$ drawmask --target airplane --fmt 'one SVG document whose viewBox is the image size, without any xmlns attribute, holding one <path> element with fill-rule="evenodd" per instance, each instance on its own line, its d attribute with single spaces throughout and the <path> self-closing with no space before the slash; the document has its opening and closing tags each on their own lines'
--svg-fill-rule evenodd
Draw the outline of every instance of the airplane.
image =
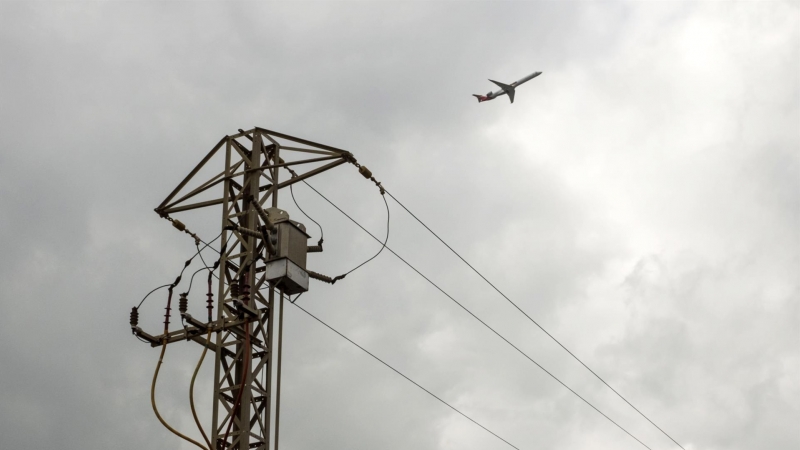
<svg viewBox="0 0 800 450">
<path fill-rule="evenodd" d="M 482 102 L 492 100 L 502 95 L 508 94 L 511 103 L 515 102 L 514 101 L 515 88 L 532 79 L 540 75 L 543 72 L 536 72 L 508 85 L 490 79 L 490 81 L 500 87 L 501 89 L 495 92 L 490 92 L 485 95 L 471 94 L 478 99 L 479 103 Z"/>
</svg>

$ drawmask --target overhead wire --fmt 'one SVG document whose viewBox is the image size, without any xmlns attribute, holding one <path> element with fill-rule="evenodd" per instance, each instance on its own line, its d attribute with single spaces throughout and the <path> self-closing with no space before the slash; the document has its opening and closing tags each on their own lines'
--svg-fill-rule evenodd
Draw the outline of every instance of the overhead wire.
<svg viewBox="0 0 800 450">
<path fill-rule="evenodd" d="M 190 283 L 187 289 L 186 294 L 189 294 L 193 283 L 193 279 L 197 273 L 198 273 L 204 270 L 208 270 L 212 269 L 208 266 L 206 266 L 199 269 L 193 273 L 190 279 Z"/>
<path fill-rule="evenodd" d="M 383 242 L 371 233 L 306 181 L 301 180 L 309 187 L 370 236 L 382 245 L 378 252 L 373 256 L 342 275 L 335 277 L 334 281 L 342 278 L 363 266 L 377 257 L 385 248 L 465 311 L 580 399 L 647 449 L 651 448 L 640 440 L 564 383 L 442 289 L 408 262 L 387 246 L 390 228 L 390 209 L 384 195 L 382 196 L 387 212 L 386 237 Z M 596 377 L 642 416 L 680 447 L 684 449 L 680 444 L 633 405 L 526 313 L 451 247 L 395 197 L 378 184 L 382 194 L 385 192 L 443 244 L 527 318 L 557 343 Z M 397 373 L 444 404 L 515 449 L 519 449 L 482 425 L 464 414 L 405 375 L 295 303 L 299 297 L 298 295 L 291 303 L 316 320 Z M 170 298 L 173 289 L 179 282 L 184 272 L 194 258 L 199 255 L 205 267 L 194 272 L 190 280 L 189 291 L 192 285 L 194 276 L 202 270 L 211 270 L 200 253 L 223 234 L 221 233 L 208 244 L 195 236 L 197 252 L 186 262 L 182 271 L 173 283 L 160 286 L 149 292 L 140 302 L 139 308 L 149 295 L 162 288 L 170 286 Z M 155 402 L 155 389 L 157 377 L 163 360 L 167 343 L 165 339 L 159 361 L 155 371 L 151 391 L 151 399 L 155 413 L 162 424 L 175 434 L 201 448 L 205 448 L 198 442 L 183 435 L 167 424 L 159 414 Z M 195 380 L 208 348 L 205 347 L 193 375 L 190 387 L 190 403 L 195 420 L 210 450 L 212 446 L 196 415 L 193 399 L 193 388 Z M 323 241 L 323 229 L 319 223 L 305 213 L 296 200 L 290 184 L 290 190 L 293 201 L 301 212 L 319 227 L 321 235 L 319 243 Z M 223 442 L 226 442 L 234 419 L 232 411 Z M 244 377 L 247 377 L 247 355 L 243 355 Z M 241 387 L 234 406 L 234 412 L 238 407 L 243 389 Z M 203 249 L 199 249 L 199 242 L 205 243 Z M 169 303 L 168 303 L 167 320 L 169 313 Z M 244 345 L 247 349 L 249 341 Z M 209 340 L 211 332 L 209 327 Z"/>
<path fill-rule="evenodd" d="M 200 257 L 201 261 L 205 267 L 208 267 L 208 265 L 205 261 L 203 257 L 202 252 L 199 251 L 199 238 L 198 241 L 195 242 L 196 247 L 198 250 L 198 256 Z"/>
<path fill-rule="evenodd" d="M 146 299 L 154 292 L 162 288 L 170 286 L 175 287 L 180 281 L 185 270 L 191 263 L 194 258 L 207 248 L 210 248 L 218 253 L 221 253 L 210 246 L 218 239 L 222 236 L 222 232 L 215 238 L 206 244 L 203 240 L 199 240 L 205 244 L 203 249 L 198 249 L 193 256 L 186 261 L 183 268 L 178 276 L 173 283 L 166 284 L 153 289 L 147 294 L 144 297 L 137 306 L 136 308 L 139 309 Z"/>
<path fill-rule="evenodd" d="M 150 295 L 156 291 L 162 288 L 170 286 L 173 283 L 169 283 L 164 285 L 163 285 L 153 289 L 147 294 L 144 297 L 140 302 L 137 307 L 137 310 L 149 296 Z"/>
<path fill-rule="evenodd" d="M 385 204 L 387 214 L 386 225 L 386 236 L 383 242 L 379 241 L 382 245 L 376 254 L 352 269 L 340 275 L 336 276 L 331 279 L 331 285 L 344 278 L 348 275 L 376 258 L 386 247 L 390 233 L 390 209 L 385 197 L 383 188 L 378 183 L 378 188 L 380 189 L 381 197 Z M 296 200 L 293 193 L 292 185 L 289 185 L 292 198 L 295 204 L 302 213 L 319 226 L 322 235 L 322 228 L 321 225 L 305 213 Z M 286 168 L 294 178 L 298 175 L 291 168 L 287 167 Z M 304 180 L 300 180 L 310 188 L 316 190 Z M 321 235 L 318 245 L 322 245 L 323 240 Z"/>
<path fill-rule="evenodd" d="M 511 342 L 468 309 L 421 272 L 386 245 L 385 248 L 404 263 L 410 268 L 475 319 L 526 358 L 534 364 L 593 409 L 625 433 L 647 449 L 653 450 L 623 427 L 604 413 L 546 369 Z M 307 185 L 336 209 L 374 239 L 379 242 L 381 241 L 349 215 L 316 189 L 308 183 L 304 183 Z"/>
<path fill-rule="evenodd" d="M 381 254 L 382 251 L 386 248 L 388 242 L 390 231 L 390 211 L 388 203 L 383 195 L 381 197 L 385 203 L 387 214 L 386 232 L 386 236 L 383 242 L 381 247 L 377 253 L 370 258 L 360 264 L 349 271 L 343 274 L 333 278 L 334 282 L 340 279 L 344 278 L 348 275 L 371 261 Z"/>
<path fill-rule="evenodd" d="M 315 220 L 310 216 L 301 208 L 294 195 L 293 190 L 293 186 L 291 183 L 289 186 L 292 199 L 299 211 L 306 217 L 310 220 L 317 225 L 320 231 L 320 238 L 317 245 L 322 245 L 324 238 L 324 232 L 322 227 L 320 223 Z"/>
<path fill-rule="evenodd" d="M 524 316 L 577 361 L 607 387 L 645 419 L 673 442 L 680 448 L 685 450 L 683 446 L 656 424 L 609 384 L 585 363 L 528 314 L 490 281 L 479 271 L 447 243 L 436 233 L 412 212 L 390 192 L 384 188 L 387 194 L 400 206 L 464 263 Z"/>
<path fill-rule="evenodd" d="M 293 305 L 323 325 L 375 359 L 419 388 L 451 409 L 513 448 L 519 450 L 516 446 L 459 410 L 421 385 L 398 370 L 371 352 L 355 342 L 320 319 L 293 301 Z"/>
</svg>

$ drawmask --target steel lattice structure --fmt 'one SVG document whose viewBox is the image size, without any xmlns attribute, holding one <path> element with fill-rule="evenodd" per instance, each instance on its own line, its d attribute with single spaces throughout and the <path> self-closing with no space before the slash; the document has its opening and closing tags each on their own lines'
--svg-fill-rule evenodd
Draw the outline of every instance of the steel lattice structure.
<svg viewBox="0 0 800 450">
<path fill-rule="evenodd" d="M 278 193 L 284 188 L 347 162 L 358 164 L 350 152 L 260 128 L 252 128 L 223 138 L 154 211 L 183 231 L 187 226 L 170 216 L 175 213 L 222 205 L 219 275 L 215 319 L 204 323 L 182 310 L 187 327 L 153 337 L 134 325 L 134 332 L 155 347 L 184 340 L 191 340 L 199 343 L 215 353 L 215 365 L 211 441 L 217 449 L 270 449 L 273 441 L 277 449 L 280 405 L 280 377 L 283 304 L 287 295 L 307 290 L 309 272 L 305 267 L 306 251 L 321 251 L 321 246 L 306 247 L 304 226 L 289 220 L 286 213 L 278 209 Z M 209 179 L 196 180 L 200 171 L 221 151 L 224 155 L 224 169 Z M 212 192 L 221 192 L 219 197 L 198 201 Z M 285 170 L 290 176 L 281 182 L 280 169 Z M 210 332 L 216 335 L 213 343 L 206 340 Z M 300 174 L 293 169 L 307 168 Z M 277 389 L 273 393 L 274 378 Z M 312 271 L 312 277 L 321 277 Z"/>
</svg>

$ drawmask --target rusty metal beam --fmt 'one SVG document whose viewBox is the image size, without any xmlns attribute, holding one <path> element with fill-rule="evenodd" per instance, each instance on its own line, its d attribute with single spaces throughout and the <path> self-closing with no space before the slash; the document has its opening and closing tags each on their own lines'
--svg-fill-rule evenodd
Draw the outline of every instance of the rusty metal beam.
<svg viewBox="0 0 800 450">
<path fill-rule="evenodd" d="M 161 210 L 164 214 L 168 214 L 200 208 L 221 204 L 225 201 L 221 198 L 207 201 L 190 204 L 189 205 L 177 206 Z"/>
<path fill-rule="evenodd" d="M 348 153 L 348 151 L 340 149 L 330 146 L 299 138 L 285 134 L 273 131 L 258 127 L 255 129 L 265 133 L 271 136 L 275 136 L 287 140 L 322 149 L 341 154 Z"/>
<path fill-rule="evenodd" d="M 286 181 L 279 183 L 277 186 L 278 190 L 310 177 L 317 175 L 323 172 L 333 168 L 346 162 L 346 159 L 339 159 L 339 160 L 297 176 Z"/>
<path fill-rule="evenodd" d="M 163 208 L 195 175 L 216 153 L 226 141 L 229 138 L 226 136 L 219 141 L 212 149 L 201 161 L 167 197 L 156 209 L 158 210 Z"/>
</svg>

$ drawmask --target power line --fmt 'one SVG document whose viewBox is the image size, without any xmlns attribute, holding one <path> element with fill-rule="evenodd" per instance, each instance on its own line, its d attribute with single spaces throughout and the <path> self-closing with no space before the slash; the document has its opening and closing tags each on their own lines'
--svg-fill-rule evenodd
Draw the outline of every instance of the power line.
<svg viewBox="0 0 800 450">
<path fill-rule="evenodd" d="M 174 287 L 177 286 L 181 279 L 183 274 L 186 269 L 191 263 L 195 257 L 201 254 L 201 252 L 207 248 L 211 249 L 218 253 L 221 252 L 209 246 L 222 236 L 222 232 L 219 235 L 208 243 L 196 237 L 196 239 L 205 244 L 201 250 L 197 244 L 197 250 L 192 257 L 187 260 L 184 264 L 184 266 L 179 275 L 172 283 L 166 284 L 153 289 L 147 294 L 144 297 L 137 306 L 136 308 L 139 309 L 146 299 L 154 292 L 162 288 L 170 286 Z M 202 260 L 202 254 L 201 257 Z"/>
<path fill-rule="evenodd" d="M 533 359 L 468 309 L 417 269 L 391 249 L 387 245 L 385 248 L 433 286 L 452 301 L 513 348 L 580 399 L 643 446 L 650 450 L 652 449 L 584 398 Z M 305 184 L 324 199 L 336 209 L 374 239 L 379 242 L 381 241 L 367 230 L 359 223 L 312 186 L 304 181 Z"/>
<path fill-rule="evenodd" d="M 293 185 L 289 185 L 290 191 L 291 196 L 293 201 L 302 214 L 317 225 L 320 230 L 321 235 L 319 241 L 318 240 L 320 246 L 324 240 L 324 232 L 322 226 L 302 209 L 296 199 L 293 193 Z"/>
<path fill-rule="evenodd" d="M 335 277 L 335 280 L 343 278 L 364 265 L 376 258 L 386 247 L 389 238 L 390 224 L 390 211 L 388 203 L 383 195 L 381 197 L 385 203 L 387 215 L 386 224 L 386 237 L 382 244 L 382 245 L 378 252 L 370 258 L 344 274 L 339 276 Z"/>
<path fill-rule="evenodd" d="M 682 449 L 685 450 L 683 446 L 657 425 L 648 417 L 632 404 L 593 370 L 530 316 L 492 283 L 480 272 L 467 261 L 428 226 L 387 190 L 384 188 L 385 192 L 399 205 L 444 245 L 506 300 L 512 305 L 530 321 L 555 342 L 564 350 L 611 390 L 620 398 L 655 427 Z"/>
<path fill-rule="evenodd" d="M 413 380 L 401 372 L 349 338 L 335 329 L 294 302 L 291 303 L 326 327 L 340 336 L 392 370 L 436 399 L 456 412 L 480 427 L 516 450 L 521 450 L 509 442 L 459 410 Z"/>
</svg>

